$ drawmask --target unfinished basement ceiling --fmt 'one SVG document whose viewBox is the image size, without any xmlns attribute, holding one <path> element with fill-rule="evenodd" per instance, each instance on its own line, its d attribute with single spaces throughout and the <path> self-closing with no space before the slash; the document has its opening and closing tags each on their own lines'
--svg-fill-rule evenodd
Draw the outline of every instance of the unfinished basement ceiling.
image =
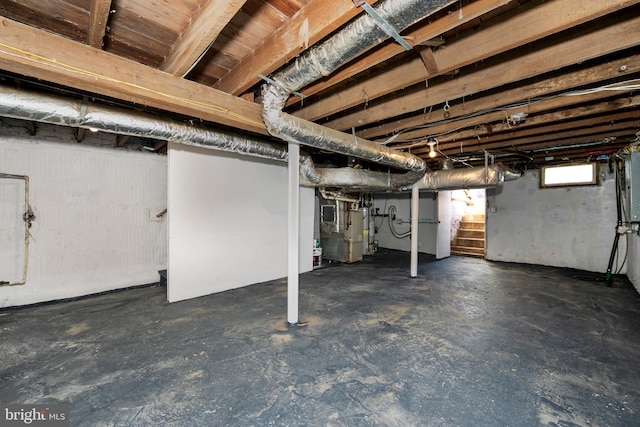
<svg viewBox="0 0 640 427">
<path fill-rule="evenodd" d="M 292 96 L 285 111 L 302 118 L 421 156 L 436 170 L 444 156 L 453 158 L 458 165 L 484 163 L 485 150 L 506 165 L 520 170 L 559 161 L 603 158 L 634 140 L 639 129 L 640 25 L 640 0 L 498 0 L 454 1 L 435 9 L 425 0 L 425 18 L 400 34 L 412 49 L 406 50 L 391 38 L 348 63 L 336 72 L 299 90 L 306 97 Z M 0 69 L 5 76 L 2 83 L 50 90 L 50 87 L 71 89 L 75 96 L 86 94 L 137 108 L 147 108 L 207 124 L 235 128 L 267 138 L 259 104 L 261 76 L 269 76 L 311 46 L 328 37 L 358 15 L 366 12 L 349 0 L 47 0 L 4 0 L 0 5 Z M 347 158 L 310 150 L 315 157 L 342 166 Z M 437 159 L 429 159 L 429 138 L 436 138 Z"/>
</svg>

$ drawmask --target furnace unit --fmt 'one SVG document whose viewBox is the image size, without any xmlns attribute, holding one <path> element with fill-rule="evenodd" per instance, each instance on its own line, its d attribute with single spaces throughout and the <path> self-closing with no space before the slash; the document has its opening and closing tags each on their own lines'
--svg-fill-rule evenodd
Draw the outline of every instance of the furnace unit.
<svg viewBox="0 0 640 427">
<path fill-rule="evenodd" d="M 323 258 L 327 260 L 346 263 L 362 262 L 363 254 L 363 214 L 362 210 L 350 208 L 351 203 L 338 200 L 327 200 L 321 199 L 320 243 L 323 251 Z"/>
</svg>

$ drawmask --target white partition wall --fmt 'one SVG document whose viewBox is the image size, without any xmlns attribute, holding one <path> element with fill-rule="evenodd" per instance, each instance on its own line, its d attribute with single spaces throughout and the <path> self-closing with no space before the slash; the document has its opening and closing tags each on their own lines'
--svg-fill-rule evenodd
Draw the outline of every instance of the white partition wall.
<svg viewBox="0 0 640 427">
<path fill-rule="evenodd" d="M 440 259 L 448 257 L 451 255 L 451 228 L 452 214 L 451 191 L 438 191 L 438 216 L 437 233 L 436 258 Z"/>
<path fill-rule="evenodd" d="M 279 278 L 287 276 L 287 169 L 285 163 L 179 145 L 169 144 L 169 239 L 168 300 L 173 302 Z M 300 272 L 312 270 L 314 188 L 301 188 L 300 199 Z"/>
</svg>

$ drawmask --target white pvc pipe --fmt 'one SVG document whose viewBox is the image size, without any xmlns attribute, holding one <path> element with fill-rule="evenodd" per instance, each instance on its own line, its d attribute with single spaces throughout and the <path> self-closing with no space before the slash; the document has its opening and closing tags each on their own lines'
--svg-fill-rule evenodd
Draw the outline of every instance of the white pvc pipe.
<svg viewBox="0 0 640 427">
<path fill-rule="evenodd" d="M 287 300 L 288 302 L 288 324 L 293 325 L 298 323 L 299 264 L 299 166 L 300 148 L 298 144 L 294 143 L 288 143 L 288 282 Z"/>
<path fill-rule="evenodd" d="M 418 243 L 419 235 L 418 231 L 419 223 L 419 187 L 415 184 L 412 188 L 411 207 L 411 262 L 410 273 L 411 277 L 417 277 L 418 261 Z"/>
</svg>

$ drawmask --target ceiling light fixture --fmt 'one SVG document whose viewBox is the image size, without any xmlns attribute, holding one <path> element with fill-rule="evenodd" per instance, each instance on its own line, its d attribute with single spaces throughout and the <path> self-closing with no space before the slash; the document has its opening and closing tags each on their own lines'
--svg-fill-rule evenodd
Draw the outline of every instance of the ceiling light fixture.
<svg viewBox="0 0 640 427">
<path fill-rule="evenodd" d="M 431 158 L 435 158 L 437 155 L 436 150 L 435 152 L 434 146 L 438 143 L 437 139 L 433 138 L 429 138 L 431 139 L 427 140 L 427 145 L 429 146 L 430 150 L 428 156 Z"/>
</svg>

